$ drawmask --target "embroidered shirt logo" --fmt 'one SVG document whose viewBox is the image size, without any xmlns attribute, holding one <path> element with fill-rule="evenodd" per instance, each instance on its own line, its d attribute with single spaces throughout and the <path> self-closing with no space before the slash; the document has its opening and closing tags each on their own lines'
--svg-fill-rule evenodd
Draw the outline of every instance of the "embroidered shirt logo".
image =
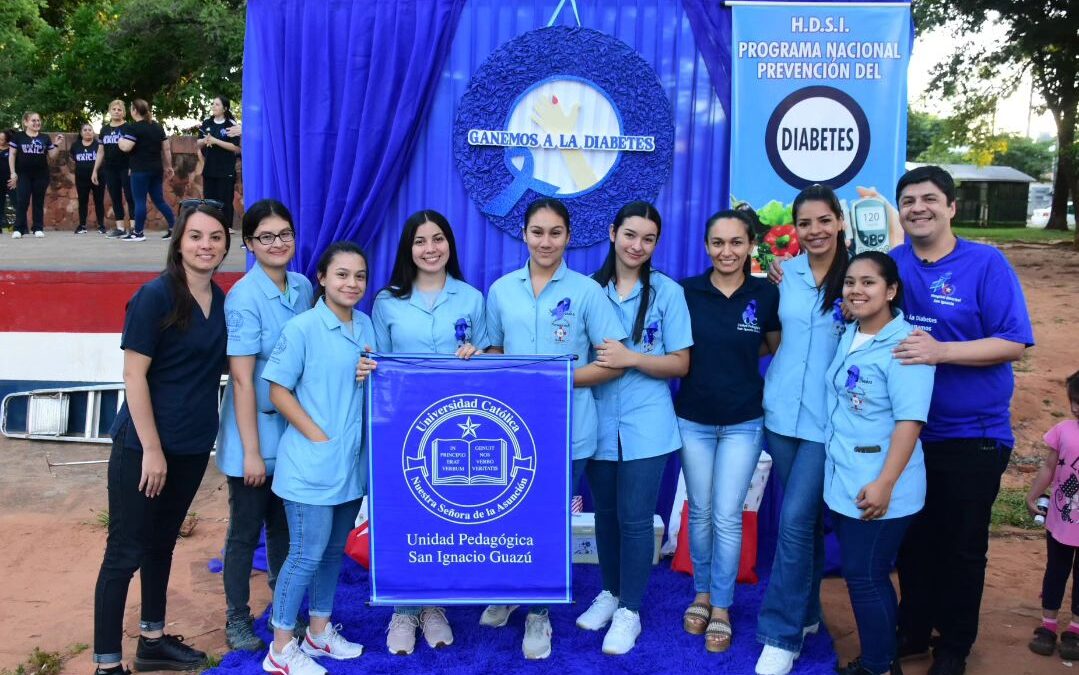
<svg viewBox="0 0 1079 675">
<path fill-rule="evenodd" d="M 457 345 L 461 346 L 471 341 L 471 324 L 467 317 L 461 317 L 456 320 L 454 324 L 454 334 Z"/>
<path fill-rule="evenodd" d="M 745 332 L 760 333 L 761 331 L 758 321 L 757 314 L 758 304 L 756 299 L 751 299 L 747 304 L 741 316 L 741 321 L 737 326 L 737 330 Z"/>
<path fill-rule="evenodd" d="M 571 298 L 565 297 L 558 302 L 553 309 L 550 310 L 550 314 L 553 318 L 552 324 L 553 328 L 553 338 L 558 343 L 564 343 L 569 339 L 571 324 L 569 318 L 575 315 L 571 310 Z"/>
<path fill-rule="evenodd" d="M 930 292 L 930 296 L 935 304 L 947 306 L 954 306 L 962 303 L 962 298 L 957 296 L 952 272 L 944 273 L 929 285 Z"/>
<path fill-rule="evenodd" d="M 649 323 L 645 328 L 643 336 L 643 342 L 642 351 L 648 353 L 653 352 L 655 348 L 657 336 L 660 329 L 660 324 L 658 320 L 656 320 Z"/>
</svg>

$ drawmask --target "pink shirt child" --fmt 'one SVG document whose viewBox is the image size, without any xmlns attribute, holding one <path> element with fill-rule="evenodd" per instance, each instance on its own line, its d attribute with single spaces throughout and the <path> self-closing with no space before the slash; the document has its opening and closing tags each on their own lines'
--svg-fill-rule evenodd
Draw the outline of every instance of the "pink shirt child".
<svg viewBox="0 0 1079 675">
<path fill-rule="evenodd" d="M 1046 525 L 1047 529 L 1058 542 L 1070 546 L 1079 546 L 1079 421 L 1073 419 L 1061 422 L 1048 431 L 1043 438 L 1046 444 L 1057 452 L 1057 465 L 1050 488 L 1051 492 Z"/>
</svg>

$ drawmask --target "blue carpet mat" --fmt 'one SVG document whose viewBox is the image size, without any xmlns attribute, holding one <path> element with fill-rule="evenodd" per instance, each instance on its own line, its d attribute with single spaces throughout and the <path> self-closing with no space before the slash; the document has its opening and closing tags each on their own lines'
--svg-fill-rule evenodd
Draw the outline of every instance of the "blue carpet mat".
<svg viewBox="0 0 1079 675">
<path fill-rule="evenodd" d="M 716 656 L 705 651 L 703 637 L 684 633 L 680 617 L 693 596 L 691 578 L 671 571 L 667 560 L 654 569 L 641 614 L 643 631 L 634 650 L 622 657 L 606 656 L 600 651 L 604 632 L 582 631 L 573 622 L 600 590 L 599 568 L 594 565 L 574 565 L 573 575 L 575 605 L 552 605 L 553 653 L 544 661 L 526 661 L 521 654 L 524 612 L 518 609 L 505 628 L 493 629 L 479 626 L 478 619 L 483 607 L 454 607 L 446 612 L 455 633 L 455 643 L 449 647 L 433 651 L 418 634 L 416 651 L 410 656 L 392 656 L 385 649 L 385 630 L 392 611 L 389 607 L 368 607 L 369 592 L 367 571 L 346 558 L 335 602 L 334 621 L 343 624 L 342 634 L 365 645 L 364 655 L 352 661 L 319 660 L 333 674 L 420 672 L 460 674 L 521 672 L 538 673 L 626 673 L 649 675 L 664 673 L 713 673 L 752 674 L 760 649 L 755 636 L 758 609 L 764 593 L 764 583 L 738 586 L 732 616 L 734 638 L 731 650 Z M 834 673 L 835 655 L 831 638 L 824 631 L 808 638 L 794 670 L 794 675 L 820 675 Z M 217 675 L 256 675 L 261 673 L 262 653 L 236 652 L 226 655 L 219 667 L 207 672 Z M 256 622 L 256 631 L 268 642 L 267 613 Z"/>
</svg>

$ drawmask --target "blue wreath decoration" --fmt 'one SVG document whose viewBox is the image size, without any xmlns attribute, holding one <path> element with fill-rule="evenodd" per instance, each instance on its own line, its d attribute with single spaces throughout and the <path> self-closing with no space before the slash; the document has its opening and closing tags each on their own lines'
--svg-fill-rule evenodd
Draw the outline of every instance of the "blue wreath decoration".
<svg viewBox="0 0 1079 675">
<path fill-rule="evenodd" d="M 502 193 L 513 179 L 505 167 L 505 148 L 468 145 L 467 130 L 475 128 L 502 128 L 520 94 L 539 82 L 555 76 L 576 77 L 592 81 L 607 93 L 622 117 L 624 135 L 649 135 L 655 138 L 654 152 L 625 152 L 600 186 L 584 194 L 564 200 L 572 219 L 570 247 L 584 247 L 607 239 L 609 226 L 618 210 L 625 204 L 638 199 L 653 201 L 669 177 L 673 163 L 674 127 L 670 103 L 653 68 L 630 46 L 611 36 L 589 28 L 554 26 L 528 32 L 502 45 L 477 70 L 459 104 L 453 130 L 454 153 L 461 179 L 474 203 L 483 206 Z M 505 216 L 486 215 L 495 226 L 514 237 L 521 235 L 523 216 L 528 204 L 542 195 L 529 189 Z"/>
</svg>

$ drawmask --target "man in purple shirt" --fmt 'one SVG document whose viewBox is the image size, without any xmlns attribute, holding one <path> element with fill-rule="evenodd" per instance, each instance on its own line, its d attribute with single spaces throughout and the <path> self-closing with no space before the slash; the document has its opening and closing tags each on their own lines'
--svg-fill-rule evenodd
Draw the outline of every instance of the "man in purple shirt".
<svg viewBox="0 0 1079 675">
<path fill-rule="evenodd" d="M 929 675 L 960 675 L 976 638 L 986 564 L 991 509 L 1014 444 L 1009 407 L 1014 388 L 1012 366 L 1035 341 L 1020 282 L 1006 258 L 994 247 L 957 238 L 950 227 L 956 212 L 954 181 L 941 167 L 925 166 L 908 171 L 897 184 L 897 204 L 907 243 L 892 250 L 903 282 L 906 319 L 918 328 L 895 349 L 895 358 L 906 364 L 936 364 L 934 389 L 928 420 L 921 435 L 925 457 L 927 490 L 925 506 L 908 531 L 897 560 L 902 600 L 899 609 L 899 659 L 927 653 L 934 628 L 938 633 Z"/>
</svg>

